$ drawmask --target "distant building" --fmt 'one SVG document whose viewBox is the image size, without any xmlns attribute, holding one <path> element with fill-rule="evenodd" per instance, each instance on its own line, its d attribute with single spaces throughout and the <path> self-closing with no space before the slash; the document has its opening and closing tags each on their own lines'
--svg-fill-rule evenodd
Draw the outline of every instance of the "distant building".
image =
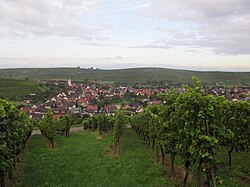
<svg viewBox="0 0 250 187">
<path fill-rule="evenodd" d="M 72 84 L 71 79 L 69 79 L 68 82 L 68 86 L 70 86 L 71 88 Z"/>
<path fill-rule="evenodd" d="M 31 109 L 31 107 L 29 106 L 24 106 L 20 108 L 20 110 L 28 114 L 30 113 Z"/>
<path fill-rule="evenodd" d="M 82 114 L 82 110 L 81 107 L 78 107 L 74 105 L 71 109 L 71 113 L 74 114 Z"/>
<path fill-rule="evenodd" d="M 88 105 L 85 111 L 88 113 L 92 113 L 93 114 L 98 112 L 98 106 L 94 105 L 96 106 Z"/>
<path fill-rule="evenodd" d="M 118 110 L 117 106 L 112 104 L 113 105 L 108 105 L 104 106 L 104 109 L 103 110 L 108 114 L 113 114 Z"/>
</svg>

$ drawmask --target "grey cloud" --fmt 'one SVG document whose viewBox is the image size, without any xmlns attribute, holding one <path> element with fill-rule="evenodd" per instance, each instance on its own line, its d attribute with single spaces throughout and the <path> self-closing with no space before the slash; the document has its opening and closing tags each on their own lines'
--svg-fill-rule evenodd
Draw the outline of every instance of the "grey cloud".
<svg viewBox="0 0 250 187">
<path fill-rule="evenodd" d="M 167 49 L 171 48 L 171 46 L 163 45 L 152 44 L 148 45 L 145 45 L 131 46 L 128 48 L 150 48 L 148 49 L 152 48 L 163 49 Z"/>
<path fill-rule="evenodd" d="M 122 59 L 124 58 L 120 56 L 116 56 L 116 59 Z"/>
<path fill-rule="evenodd" d="M 81 45 L 94 46 L 98 46 L 109 47 L 113 47 L 116 45 L 112 44 L 103 43 L 91 42 L 84 42 L 86 43 L 81 43 Z"/>
<path fill-rule="evenodd" d="M 136 1 L 130 0 L 123 2 L 112 0 L 105 2 L 102 0 L 44 0 L 40 1 L 30 0 L 0 0 L 0 37 L 5 38 L 8 36 L 19 38 L 38 36 L 58 36 L 79 38 L 83 40 L 89 40 L 81 45 L 98 46 L 113 46 L 113 44 L 107 44 L 104 42 L 108 39 L 103 32 L 111 29 L 116 26 L 105 23 L 99 23 L 95 16 L 97 15 L 87 16 L 94 10 L 103 15 L 116 15 L 125 11 L 127 12 L 132 11 L 137 13 L 140 12 L 143 16 L 162 18 L 171 23 L 164 27 L 164 21 L 162 27 L 157 30 L 163 32 L 165 36 L 153 42 L 143 45 L 132 46 L 128 48 L 157 48 L 168 49 L 177 46 L 208 48 L 214 51 L 214 53 L 231 55 L 250 54 L 250 0 L 202 0 L 140 0 Z"/>
<path fill-rule="evenodd" d="M 149 16 L 161 17 L 167 20 L 183 26 L 179 27 L 158 28 L 159 31 L 166 33 L 165 39 L 160 39 L 171 46 L 179 46 L 196 47 L 211 48 L 216 54 L 239 55 L 250 54 L 250 0 L 236 0 L 232 1 L 224 0 L 211 1 L 189 0 L 184 1 L 180 0 L 173 1 L 169 0 L 152 0 L 153 7 L 145 13 Z M 160 43 L 158 40 L 156 43 Z"/>
<path fill-rule="evenodd" d="M 149 8 L 151 5 L 151 3 L 141 3 L 137 4 L 131 4 L 124 7 L 119 10 L 120 12 L 127 11 L 132 11 L 130 10 L 134 11 L 139 10 L 143 10 Z"/>
<path fill-rule="evenodd" d="M 199 34 L 193 33 L 193 34 L 176 31 L 176 33 L 171 32 L 171 33 L 167 34 L 172 36 L 167 38 L 169 39 L 164 39 L 158 40 L 153 43 L 158 44 L 162 44 L 173 47 L 176 46 L 195 47 L 208 48 L 212 49 L 216 54 L 237 55 L 245 55 L 250 54 L 250 36 L 248 33 L 248 24 L 235 23 L 233 27 L 231 24 L 226 24 L 222 27 L 220 22 L 214 23 L 212 24 L 207 24 L 199 28 Z M 171 31 L 165 31 L 166 33 Z M 250 28 L 250 23 L 249 26 Z"/>
<path fill-rule="evenodd" d="M 32 60 L 30 58 L 26 58 L 16 57 L 0 57 L 0 61 L 5 60 L 11 61 L 12 60 L 25 60 L 23 61 Z"/>
<path fill-rule="evenodd" d="M 97 9 L 100 4 L 101 4 L 101 0 L 93 0 L 89 1 L 75 0 L 71 1 L 65 0 L 47 0 L 39 1 L 29 0 L 17 1 L 1 0 L 4 1 L 0 3 L 0 37 L 9 36 L 21 37 L 38 36 L 52 36 L 75 37 L 83 39 L 90 40 L 97 39 L 97 40 L 105 38 L 105 37 L 101 35 L 101 32 L 111 28 L 110 24 L 94 23 L 89 24 L 85 20 L 80 19 L 80 15 L 85 14 L 94 9 Z"/>
<path fill-rule="evenodd" d="M 115 56 L 117 57 L 110 57 L 100 58 L 97 60 L 120 60 L 124 59 L 124 58 L 120 56 Z"/>
<path fill-rule="evenodd" d="M 212 19 L 223 18 L 227 16 L 232 16 L 245 15 L 249 14 L 250 4 L 250 0 L 236 0 L 232 1 L 224 0 L 211 1 L 191 0 L 174 0 L 176 1 L 168 0 L 151 0 L 151 6 L 152 4 L 151 11 L 147 12 L 150 15 L 160 16 L 164 18 L 178 20 L 201 21 L 199 20 L 207 21 Z"/>
</svg>

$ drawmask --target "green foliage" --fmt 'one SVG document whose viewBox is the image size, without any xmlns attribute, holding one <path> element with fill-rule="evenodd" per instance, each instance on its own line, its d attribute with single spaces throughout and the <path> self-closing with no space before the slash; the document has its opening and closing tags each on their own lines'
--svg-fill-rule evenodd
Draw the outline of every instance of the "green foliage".
<svg viewBox="0 0 250 187">
<path fill-rule="evenodd" d="M 233 150 L 249 151 L 250 141 L 250 120 L 249 122 L 250 110 L 249 103 L 242 101 L 233 102 L 227 101 L 222 97 L 215 97 L 210 95 L 206 95 L 202 92 L 201 81 L 195 77 L 193 77 L 194 87 L 184 86 L 185 91 L 181 93 L 175 90 L 170 91 L 164 95 L 160 95 L 160 97 L 164 102 L 164 107 L 157 107 L 153 105 L 146 108 L 143 112 L 134 118 L 133 127 L 140 135 L 144 136 L 144 140 L 151 139 L 159 141 L 160 147 L 164 149 L 164 153 L 171 154 L 172 170 L 173 175 L 173 161 L 176 154 L 182 158 L 185 162 L 186 176 L 183 183 L 186 184 L 189 173 L 190 167 L 196 167 L 197 171 L 196 177 L 197 175 L 196 185 L 201 187 L 202 170 L 207 175 L 204 184 L 215 186 L 215 179 L 216 155 L 219 149 L 224 145 L 228 146 Z M 164 155 L 162 152 L 163 160 L 162 164 L 164 165 Z"/>
<path fill-rule="evenodd" d="M 65 136 L 69 136 L 69 134 L 70 128 L 73 122 L 71 118 L 67 115 L 64 116 L 60 118 L 55 122 L 56 124 L 56 131 L 63 132 L 65 133 Z"/>
<path fill-rule="evenodd" d="M 178 121 L 178 117 L 175 112 L 176 108 L 174 107 L 176 107 L 175 103 L 177 98 L 179 95 L 178 91 L 176 90 L 170 90 L 167 94 L 159 96 L 161 97 L 161 98 L 164 102 L 164 106 L 162 109 L 159 113 L 162 118 L 164 122 L 159 131 L 161 132 L 160 140 L 160 144 L 161 144 L 165 152 L 170 154 L 176 152 L 176 144 L 178 140 L 181 137 L 178 137 L 178 133 L 179 123 L 176 121 Z"/>
<path fill-rule="evenodd" d="M 234 132 L 235 136 L 231 139 L 229 139 L 228 145 L 232 147 L 233 147 L 234 150 L 239 151 L 249 151 L 250 149 L 250 103 L 243 101 L 232 101 L 234 102 L 230 102 L 230 116 L 227 116 L 228 118 L 227 124 L 225 124 L 227 128 Z"/>
<path fill-rule="evenodd" d="M 129 123 L 129 116 L 126 115 L 125 111 L 120 110 L 116 112 L 114 120 L 113 134 L 114 148 L 114 154 L 116 154 L 118 146 L 118 142 L 119 143 L 123 132 L 123 128 Z"/>
<path fill-rule="evenodd" d="M 113 118 L 112 116 L 108 116 L 104 114 L 99 114 L 98 116 L 97 114 L 97 119 L 98 127 L 99 135 L 109 132 L 112 129 L 113 125 Z"/>
<path fill-rule="evenodd" d="M 53 113 L 51 109 L 45 114 L 45 115 L 43 119 L 39 122 L 39 128 L 43 136 L 44 136 L 48 139 L 51 144 L 51 147 L 54 148 L 54 140 L 56 136 L 56 123 L 52 116 L 53 116 Z"/>
<path fill-rule="evenodd" d="M 66 90 L 64 84 L 65 83 L 59 83 L 56 87 L 54 84 L 50 83 L 46 83 L 46 84 L 42 86 L 44 87 L 39 86 L 39 88 L 43 91 L 36 94 L 36 96 L 32 98 L 32 102 L 36 104 L 37 103 L 43 103 L 47 100 L 51 98 L 60 93 L 64 92 Z"/>
<path fill-rule="evenodd" d="M 228 133 L 224 135 L 220 143 L 223 145 L 228 147 L 228 154 L 229 158 L 228 161 L 228 165 L 231 166 L 232 162 L 232 152 L 235 151 L 249 151 L 250 149 L 250 103 L 245 101 L 223 101 L 224 108 L 225 109 L 221 111 L 221 121 L 223 125 L 228 131 Z"/>
<path fill-rule="evenodd" d="M 87 118 L 82 121 L 82 123 L 84 130 L 90 130 L 94 131 L 98 130 L 99 131 L 99 135 L 101 135 L 105 133 L 107 133 L 112 129 L 114 125 L 114 121 L 113 116 L 108 116 L 104 114 L 99 114 L 91 117 Z"/>
<path fill-rule="evenodd" d="M 125 126 L 129 121 L 129 117 L 126 115 L 124 111 L 120 110 L 121 111 L 117 111 L 117 113 L 115 115 L 114 123 L 113 132 L 114 140 L 117 144 L 119 142 L 122 134 L 122 131 Z"/>
<path fill-rule="evenodd" d="M 82 125 L 84 130 L 91 129 L 92 125 L 92 118 L 87 118 L 82 121 Z"/>
<path fill-rule="evenodd" d="M 14 105 L 11 104 L 4 100 L 0 100 L 0 172 L 1 180 L 4 180 L 4 176 L 8 169 L 10 169 L 15 162 L 15 157 L 19 155 L 20 152 L 23 148 L 27 140 L 31 134 L 32 128 L 32 124 L 27 115 L 16 109 Z"/>
</svg>

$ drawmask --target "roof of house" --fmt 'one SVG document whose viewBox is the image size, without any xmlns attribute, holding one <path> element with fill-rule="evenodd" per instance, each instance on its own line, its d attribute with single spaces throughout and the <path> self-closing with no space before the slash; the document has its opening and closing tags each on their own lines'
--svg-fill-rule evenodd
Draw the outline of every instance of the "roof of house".
<svg viewBox="0 0 250 187">
<path fill-rule="evenodd" d="M 104 105 L 104 110 L 109 113 L 115 113 L 113 112 L 117 111 L 117 106 L 115 105 L 106 105 L 105 107 Z"/>
<path fill-rule="evenodd" d="M 52 118 L 53 116 L 53 119 L 59 119 L 59 118 L 64 116 L 66 114 L 53 114 Z"/>
<path fill-rule="evenodd" d="M 20 110 L 26 113 L 29 113 L 31 109 L 31 107 L 29 106 L 24 106 L 20 108 Z"/>
<path fill-rule="evenodd" d="M 88 105 L 86 109 L 87 110 L 98 110 L 98 106 L 96 105 Z"/>
</svg>

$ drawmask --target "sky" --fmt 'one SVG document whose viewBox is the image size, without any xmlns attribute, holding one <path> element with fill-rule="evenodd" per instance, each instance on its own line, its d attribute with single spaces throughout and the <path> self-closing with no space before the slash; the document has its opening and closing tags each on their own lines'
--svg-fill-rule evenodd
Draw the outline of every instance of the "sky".
<svg viewBox="0 0 250 187">
<path fill-rule="evenodd" d="M 0 68 L 35 67 L 79 67 L 86 68 L 91 67 L 107 69 L 142 67 L 161 67 L 179 69 L 186 69 L 202 71 L 212 70 L 221 71 L 250 71 L 250 0 L 146 0 L 19 0 L 0 0 Z"/>
</svg>

